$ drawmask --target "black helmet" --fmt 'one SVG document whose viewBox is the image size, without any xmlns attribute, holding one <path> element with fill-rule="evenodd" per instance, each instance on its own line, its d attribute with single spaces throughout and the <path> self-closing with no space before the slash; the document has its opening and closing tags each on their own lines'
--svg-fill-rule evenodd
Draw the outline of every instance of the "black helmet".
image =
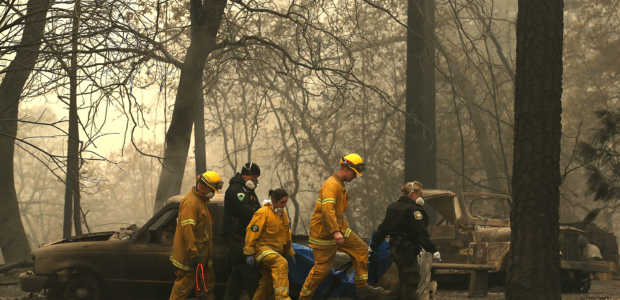
<svg viewBox="0 0 620 300">
<path fill-rule="evenodd" d="M 260 176 L 260 168 L 257 164 L 252 162 L 248 162 L 242 167 L 241 172 L 242 175 L 253 175 Z"/>
</svg>

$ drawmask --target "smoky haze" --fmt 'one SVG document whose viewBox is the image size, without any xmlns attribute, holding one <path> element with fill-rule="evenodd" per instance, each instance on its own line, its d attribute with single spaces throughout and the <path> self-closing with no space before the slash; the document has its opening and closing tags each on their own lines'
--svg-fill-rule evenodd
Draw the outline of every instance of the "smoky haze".
<svg viewBox="0 0 620 300">
<path fill-rule="evenodd" d="M 207 168 L 221 173 L 226 183 L 249 160 L 259 163 L 262 173 L 256 194 L 264 200 L 270 188 L 285 187 L 291 196 L 288 206 L 296 234 L 306 234 L 321 182 L 335 170 L 342 155 L 353 151 L 362 155 L 367 165 L 364 175 L 346 186 L 349 193 L 348 216 L 352 229 L 367 238 L 383 218 L 387 205 L 397 199 L 403 179 L 406 111 L 407 3 L 403 1 L 270 1 L 248 4 L 233 0 L 226 6 L 216 39 L 199 80 L 202 96 Z M 164 153 L 167 130 L 170 126 L 184 62 L 191 39 L 189 1 L 163 1 L 155 5 L 141 1 L 83 1 L 77 56 L 77 99 L 80 124 L 80 180 L 81 206 L 84 232 L 116 230 L 133 224 L 142 225 L 153 214 Z M 435 84 L 436 186 L 430 188 L 511 194 L 516 56 L 516 1 L 501 0 L 485 1 L 435 0 Z M 589 161 L 580 155 L 579 142 L 594 144 L 602 125 L 597 110 L 618 110 L 620 62 L 620 23 L 618 1 L 565 1 L 564 28 L 560 209 L 561 222 L 577 222 L 595 207 L 602 209 L 595 223 L 620 236 L 619 197 L 601 198 L 591 191 Z M 69 81 L 66 70 L 71 50 L 71 4 L 58 2 L 51 5 L 40 54 L 22 92 L 14 160 L 15 187 L 22 223 L 32 249 L 62 238 L 67 146 Z M 15 57 L 24 25 L 0 26 L 0 80 L 6 77 L 7 64 Z M 186 193 L 195 182 L 195 146 L 192 132 L 180 193 Z M 26 0 L 0 6 L 0 12 L 26 11 Z M 0 25 L 12 24 L 18 14 L 9 13 L 9 19 L 0 20 Z"/>
</svg>

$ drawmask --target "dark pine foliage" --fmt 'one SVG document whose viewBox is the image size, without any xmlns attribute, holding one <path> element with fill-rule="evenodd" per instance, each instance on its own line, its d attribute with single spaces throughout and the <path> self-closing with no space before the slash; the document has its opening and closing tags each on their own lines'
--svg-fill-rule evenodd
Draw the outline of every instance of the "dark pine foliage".
<svg viewBox="0 0 620 300">
<path fill-rule="evenodd" d="M 588 179 L 587 184 L 589 193 L 594 195 L 595 200 L 609 201 L 620 198 L 620 150 L 618 146 L 620 137 L 619 133 L 620 117 L 620 109 L 614 110 L 602 110 L 595 112 L 600 121 L 600 125 L 596 130 L 590 142 L 581 142 L 578 147 L 579 156 L 588 174 Z"/>
</svg>

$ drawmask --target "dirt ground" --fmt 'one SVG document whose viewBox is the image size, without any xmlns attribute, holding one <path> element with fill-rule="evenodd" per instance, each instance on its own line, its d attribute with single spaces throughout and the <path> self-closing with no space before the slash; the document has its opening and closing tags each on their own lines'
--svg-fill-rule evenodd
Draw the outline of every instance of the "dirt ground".
<svg viewBox="0 0 620 300">
<path fill-rule="evenodd" d="M 592 281 L 592 287 L 590 292 L 586 294 L 562 294 L 562 300 L 620 300 L 620 280 L 606 280 L 598 281 Z M 475 297 L 471 298 L 467 296 L 467 290 L 443 290 L 440 288 L 436 296 L 436 300 L 501 300 L 505 299 L 502 291 L 497 288 L 490 291 L 488 297 Z M 0 300 L 23 300 L 28 299 L 45 300 L 45 297 L 38 295 L 28 295 L 18 290 L 16 286 L 0 286 Z"/>
<path fill-rule="evenodd" d="M 620 300 L 620 280 L 594 280 L 592 283 L 591 290 L 586 294 L 562 294 L 562 300 Z M 474 297 L 468 298 L 466 290 L 442 290 L 440 285 L 438 290 L 437 297 L 438 300 L 463 300 L 467 299 L 476 300 L 504 300 L 505 298 L 501 288 L 491 288 L 487 297 Z"/>
<path fill-rule="evenodd" d="M 562 300 L 620 300 L 620 280 L 593 280 L 590 292 L 586 294 L 562 294 Z M 16 284 L 17 275 L 24 270 L 14 270 L 10 273 L 0 274 L 0 300 L 23 300 L 28 299 L 45 300 L 45 297 L 36 294 L 32 295 L 22 292 Z M 435 299 L 440 300 L 501 300 L 505 299 L 503 292 L 501 287 L 491 287 L 487 297 L 475 297 L 471 298 L 467 296 L 467 290 L 462 287 L 443 287 L 440 281 L 438 291 Z"/>
</svg>

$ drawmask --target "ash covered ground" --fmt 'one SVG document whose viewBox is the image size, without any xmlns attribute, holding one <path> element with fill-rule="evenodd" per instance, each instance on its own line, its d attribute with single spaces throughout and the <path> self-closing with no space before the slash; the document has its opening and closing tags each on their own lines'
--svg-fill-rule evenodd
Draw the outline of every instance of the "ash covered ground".
<svg viewBox="0 0 620 300">
<path fill-rule="evenodd" d="M 620 300 L 620 278 L 615 278 L 615 280 L 594 280 L 590 291 L 586 294 L 562 294 L 562 300 Z M 440 300 L 464 300 L 477 299 L 500 300 L 505 299 L 502 286 L 490 286 L 488 297 L 468 297 L 466 285 L 462 283 L 442 284 L 440 281 L 438 292 L 435 299 Z M 46 300 L 44 293 L 36 294 L 30 294 L 22 292 L 17 284 L 17 275 L 22 272 L 28 269 L 16 269 L 0 275 L 0 300 L 23 300 L 27 299 Z M 167 295 L 162 295 L 161 299 L 167 299 Z M 143 300 L 141 299 L 122 299 L 125 300 Z M 113 300 L 121 300 L 118 297 Z"/>
</svg>

